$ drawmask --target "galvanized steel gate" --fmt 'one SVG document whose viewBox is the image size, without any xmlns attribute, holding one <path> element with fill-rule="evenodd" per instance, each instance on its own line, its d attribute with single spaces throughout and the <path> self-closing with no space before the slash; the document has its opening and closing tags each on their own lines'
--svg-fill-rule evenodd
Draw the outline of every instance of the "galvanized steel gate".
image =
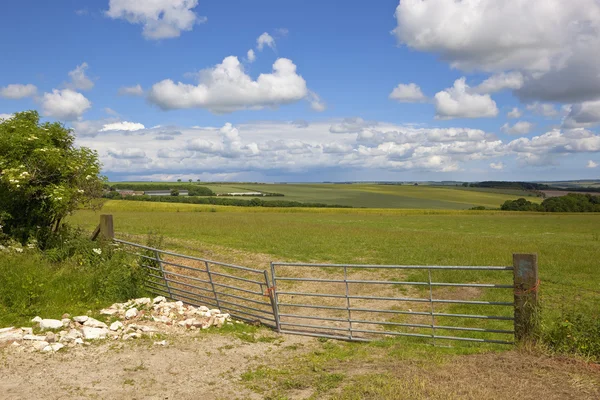
<svg viewBox="0 0 600 400">
<path fill-rule="evenodd" d="M 145 284 L 152 293 L 197 306 L 204 305 L 218 308 L 241 320 L 260 323 L 284 333 L 357 341 L 367 341 L 388 336 L 407 336 L 434 340 L 452 340 L 506 344 L 514 344 L 516 284 L 513 279 L 514 266 L 420 266 L 386 265 L 277 263 L 271 263 L 270 279 L 267 270 L 249 268 L 166 251 L 114 238 L 116 243 L 139 258 L 140 264 L 146 271 Z M 456 276 L 452 271 L 460 271 L 472 282 L 452 282 Z M 496 279 L 501 282 L 473 283 L 480 280 L 488 281 Z"/>
<path fill-rule="evenodd" d="M 292 263 L 272 263 L 271 268 L 274 290 L 276 321 L 279 332 L 357 341 L 366 341 L 383 336 L 407 336 L 443 340 L 453 340 L 507 344 L 514 344 L 514 305 L 512 275 L 506 274 L 515 268 L 506 266 L 427 266 L 314 264 Z M 502 280 L 508 283 L 477 283 L 437 282 L 432 279 L 432 272 L 461 270 L 497 272 L 505 275 Z M 434 292 L 436 288 L 450 288 L 454 290 L 450 297 L 462 294 L 455 289 L 467 289 L 503 291 L 506 299 L 495 301 L 435 297 Z M 412 281 L 381 279 L 365 279 L 364 276 L 381 276 L 381 271 L 386 271 L 385 276 L 396 275 L 402 279 L 408 271 L 420 271 L 424 281 Z M 452 311 L 452 306 L 498 309 L 504 310 L 492 314 L 472 313 Z M 483 325 L 470 323 L 463 326 L 436 323 L 440 320 L 485 321 Z M 397 288 L 413 288 L 423 288 L 419 290 L 403 290 L 414 294 L 399 297 Z M 444 333 L 448 331 L 461 333 L 450 335 Z M 328 285 L 323 291 L 318 288 Z M 338 271 L 338 277 L 331 276 Z"/>
<path fill-rule="evenodd" d="M 140 265 L 147 271 L 145 285 L 152 293 L 193 305 L 198 306 L 203 305 L 217 308 L 228 313 L 237 319 L 250 322 L 257 322 L 276 329 L 276 321 L 274 315 L 274 306 L 269 295 L 269 280 L 267 271 L 244 267 L 166 251 L 121 240 L 114 239 L 115 242 L 124 246 L 128 252 L 140 258 Z"/>
</svg>

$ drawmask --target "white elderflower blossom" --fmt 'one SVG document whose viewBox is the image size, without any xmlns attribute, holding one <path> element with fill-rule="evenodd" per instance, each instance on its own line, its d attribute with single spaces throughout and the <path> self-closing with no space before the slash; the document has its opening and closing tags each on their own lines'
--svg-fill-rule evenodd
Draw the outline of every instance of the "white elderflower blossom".
<svg viewBox="0 0 600 400">
<path fill-rule="evenodd" d="M 102 252 L 100 248 L 95 248 L 91 250 L 98 255 L 101 255 L 102 253 Z"/>
</svg>

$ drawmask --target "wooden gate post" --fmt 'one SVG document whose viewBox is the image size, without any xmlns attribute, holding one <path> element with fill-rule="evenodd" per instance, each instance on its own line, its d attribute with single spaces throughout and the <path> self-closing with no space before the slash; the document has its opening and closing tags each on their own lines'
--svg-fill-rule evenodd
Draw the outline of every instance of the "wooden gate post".
<svg viewBox="0 0 600 400">
<path fill-rule="evenodd" d="M 114 240 L 114 232 L 113 217 L 112 215 L 102 214 L 100 217 L 100 223 L 94 231 L 92 235 L 91 240 L 96 240 L 99 235 L 105 240 Z"/>
<path fill-rule="evenodd" d="M 514 280 L 514 317 L 515 339 L 520 342 L 528 340 L 534 339 L 539 324 L 538 305 L 538 290 L 539 284 L 538 273 L 537 254 L 513 254 Z"/>
</svg>

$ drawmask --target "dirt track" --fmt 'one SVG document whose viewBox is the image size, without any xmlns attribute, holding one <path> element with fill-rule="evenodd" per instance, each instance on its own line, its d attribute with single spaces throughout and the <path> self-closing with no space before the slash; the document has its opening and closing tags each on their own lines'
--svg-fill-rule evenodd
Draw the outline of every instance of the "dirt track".
<svg viewBox="0 0 600 400">
<path fill-rule="evenodd" d="M 237 384 L 241 374 L 251 367 L 262 363 L 266 355 L 271 358 L 282 346 L 310 342 L 310 339 L 298 336 L 274 337 L 275 341 L 251 343 L 243 341 L 231 335 L 211 334 L 200 335 L 191 333 L 184 335 L 167 337 L 168 346 L 155 345 L 153 339 L 142 339 L 138 341 L 118 342 L 107 341 L 87 347 L 74 348 L 52 354 L 18 352 L 13 348 L 0 349 L 0 398 L 4 400 L 21 399 L 63 399 L 67 398 L 118 399 L 247 399 L 263 398 Z"/>
</svg>

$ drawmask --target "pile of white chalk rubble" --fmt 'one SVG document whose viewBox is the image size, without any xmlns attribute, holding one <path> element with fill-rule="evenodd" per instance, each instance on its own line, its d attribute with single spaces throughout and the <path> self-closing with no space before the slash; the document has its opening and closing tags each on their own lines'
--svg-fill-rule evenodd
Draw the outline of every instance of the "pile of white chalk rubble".
<svg viewBox="0 0 600 400">
<path fill-rule="evenodd" d="M 166 332 L 161 326 L 170 326 L 181 329 L 207 329 L 213 326 L 218 327 L 232 323 L 230 316 L 217 309 L 210 309 L 204 306 L 197 307 L 186 305 L 181 301 L 169 302 L 162 295 L 153 299 L 147 298 L 139 298 L 123 303 L 116 303 L 106 309 L 102 309 L 100 313 L 115 322 L 108 324 L 86 315 L 71 317 L 67 314 L 63 315 L 61 320 L 36 317 L 31 321 L 39 325 L 39 333 L 34 335 L 34 329 L 29 327 L 18 328 L 12 327 L 0 329 L 0 344 L 12 342 L 13 347 L 24 347 L 32 351 L 55 352 L 65 347 L 89 344 L 88 341 L 101 339 L 130 340 Z M 167 344 L 164 340 L 155 344 Z"/>
</svg>

